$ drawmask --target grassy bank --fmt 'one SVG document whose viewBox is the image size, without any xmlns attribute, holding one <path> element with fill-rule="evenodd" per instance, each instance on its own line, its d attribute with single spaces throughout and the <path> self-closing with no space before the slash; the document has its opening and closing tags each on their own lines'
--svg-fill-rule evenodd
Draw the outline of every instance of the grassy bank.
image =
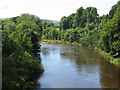
<svg viewBox="0 0 120 90">
<path fill-rule="evenodd" d="M 109 61 L 109 62 L 114 64 L 118 66 L 120 63 L 120 57 L 116 58 L 113 58 L 113 55 L 112 57 L 110 53 L 107 53 L 103 51 L 102 50 L 95 47 L 94 50 L 95 51 L 97 52 Z"/>
<path fill-rule="evenodd" d="M 109 54 L 111 53 L 107 53 L 95 47 L 94 50 L 96 52 L 97 52 L 105 58 L 111 63 L 116 64 L 114 65 L 119 65 L 120 61 L 120 57 L 118 58 L 114 58 Z M 46 42 L 50 44 L 51 43 L 64 44 L 76 45 L 81 46 L 81 44 L 73 42 L 64 41 L 58 40 L 49 40 L 43 39 L 42 42 Z"/>
<path fill-rule="evenodd" d="M 81 45 L 81 44 L 75 42 L 71 42 L 59 40 L 50 40 L 44 39 L 40 41 L 42 42 L 46 42 L 50 44 L 50 43 L 63 44 L 76 45 L 82 46 Z"/>
</svg>

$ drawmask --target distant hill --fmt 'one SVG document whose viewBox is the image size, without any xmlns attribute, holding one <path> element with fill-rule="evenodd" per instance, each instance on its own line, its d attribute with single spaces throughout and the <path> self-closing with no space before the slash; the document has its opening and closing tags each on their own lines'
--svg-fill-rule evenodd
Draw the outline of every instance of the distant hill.
<svg viewBox="0 0 120 90">
<path fill-rule="evenodd" d="M 53 20 L 41 19 L 42 23 L 43 22 L 53 23 L 55 25 L 59 25 L 60 21 Z M 0 18 L 0 20 L 8 20 L 10 18 Z"/>
<path fill-rule="evenodd" d="M 53 23 L 55 25 L 59 25 L 60 21 L 50 20 L 45 19 L 41 19 L 42 23 L 43 22 Z"/>
<path fill-rule="evenodd" d="M 9 20 L 9 18 L 0 18 L 0 20 Z"/>
</svg>

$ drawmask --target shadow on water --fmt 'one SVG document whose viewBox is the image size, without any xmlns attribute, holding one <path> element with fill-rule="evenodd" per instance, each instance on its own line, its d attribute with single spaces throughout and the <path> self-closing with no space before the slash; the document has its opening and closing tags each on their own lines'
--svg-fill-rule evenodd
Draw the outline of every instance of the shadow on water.
<svg viewBox="0 0 120 90">
<path fill-rule="evenodd" d="M 118 82 L 119 80 L 118 75 L 120 75 L 118 72 L 119 72 L 118 67 L 117 67 L 114 65 L 110 63 L 103 59 L 104 60 L 100 60 L 99 65 L 100 63 L 100 81 L 103 88 L 118 88 L 118 87 L 120 84 Z"/>
</svg>

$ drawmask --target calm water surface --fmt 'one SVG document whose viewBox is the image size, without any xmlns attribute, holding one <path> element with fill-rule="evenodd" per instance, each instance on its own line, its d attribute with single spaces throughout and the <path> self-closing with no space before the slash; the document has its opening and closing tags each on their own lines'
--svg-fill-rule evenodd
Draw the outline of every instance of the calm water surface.
<svg viewBox="0 0 120 90">
<path fill-rule="evenodd" d="M 42 63 L 44 66 L 45 71 L 44 72 L 42 76 L 37 79 L 36 88 L 117 88 L 118 86 L 118 68 L 112 64 L 108 62 L 102 57 L 97 53 L 92 51 L 92 49 L 84 47 L 72 46 L 68 45 L 52 44 L 42 43 L 41 50 L 41 57 Z"/>
</svg>

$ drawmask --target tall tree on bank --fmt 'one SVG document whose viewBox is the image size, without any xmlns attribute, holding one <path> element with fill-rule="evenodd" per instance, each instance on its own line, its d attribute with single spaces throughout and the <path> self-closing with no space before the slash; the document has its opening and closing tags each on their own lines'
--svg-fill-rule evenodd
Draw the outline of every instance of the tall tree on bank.
<svg viewBox="0 0 120 90">
<path fill-rule="evenodd" d="M 41 22 L 39 18 L 33 15 L 27 14 L 23 14 L 23 15 L 13 18 L 7 19 L 9 20 L 4 20 L 2 23 L 2 48 L 3 52 L 2 53 L 3 59 L 2 63 L 3 69 L 2 75 L 3 75 L 2 79 L 2 83 L 3 89 L 20 88 L 30 88 L 30 79 L 31 75 L 36 74 L 40 74 L 43 70 L 43 68 L 41 64 L 40 58 L 37 57 L 36 58 L 39 47 L 38 44 L 38 37 L 41 38 L 42 32 L 42 26 Z"/>
</svg>

